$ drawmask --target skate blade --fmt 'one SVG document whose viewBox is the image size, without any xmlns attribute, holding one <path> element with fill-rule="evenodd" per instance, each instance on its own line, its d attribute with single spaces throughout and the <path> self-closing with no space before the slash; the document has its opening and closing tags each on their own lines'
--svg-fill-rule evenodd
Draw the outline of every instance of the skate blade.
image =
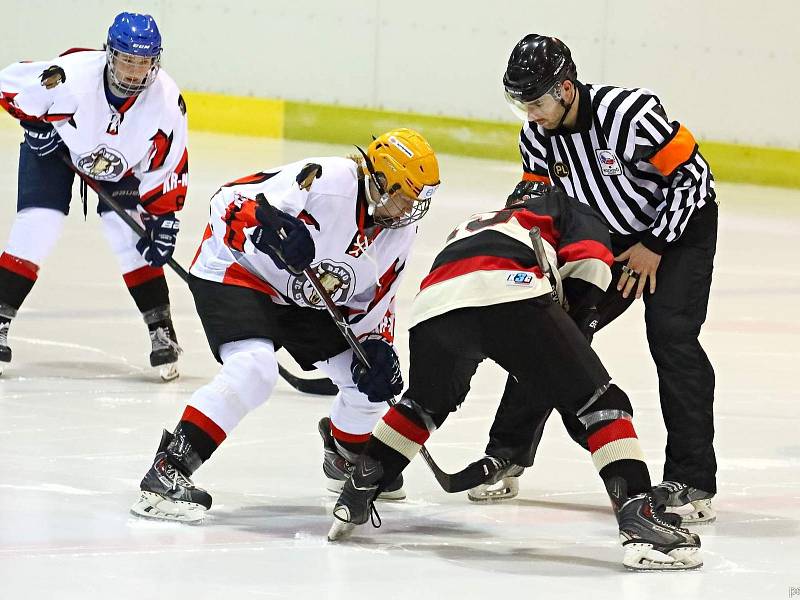
<svg viewBox="0 0 800 600">
<path fill-rule="evenodd" d="M 351 533 L 355 527 L 355 524 L 338 520 L 334 517 L 334 521 L 328 533 L 327 538 L 330 542 L 341 540 L 347 538 Z"/>
<path fill-rule="evenodd" d="M 171 364 L 166 364 L 159 367 L 159 375 L 163 382 L 169 382 L 174 380 L 178 378 L 180 374 L 177 368 L 177 363 L 169 363 Z"/>
<path fill-rule="evenodd" d="M 180 522 L 191 524 L 199 524 L 204 518 L 206 510 L 203 506 L 194 503 L 175 501 L 165 498 L 155 493 L 142 491 L 139 500 L 131 507 L 130 512 L 135 516 L 147 519 Z"/>
<path fill-rule="evenodd" d="M 712 523 L 716 521 L 716 513 L 711 504 L 711 499 L 702 499 L 690 503 L 691 508 L 691 512 L 687 514 L 681 514 L 682 518 L 682 526 L 704 525 Z"/>
<path fill-rule="evenodd" d="M 518 495 L 519 488 L 518 477 L 505 477 L 500 482 L 493 484 L 486 484 L 477 486 L 468 491 L 468 500 L 475 502 L 492 502 L 508 500 L 512 499 Z"/>
<path fill-rule="evenodd" d="M 624 546 L 623 564 L 626 568 L 637 571 L 668 571 L 697 569 L 704 564 L 698 547 L 684 547 L 675 549 L 666 554 L 654 549 L 651 543 L 631 543 Z"/>
</svg>

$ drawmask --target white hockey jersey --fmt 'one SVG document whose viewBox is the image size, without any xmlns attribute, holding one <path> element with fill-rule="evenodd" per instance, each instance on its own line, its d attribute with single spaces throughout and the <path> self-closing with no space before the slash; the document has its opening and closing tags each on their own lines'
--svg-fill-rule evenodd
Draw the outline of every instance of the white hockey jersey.
<svg viewBox="0 0 800 600">
<path fill-rule="evenodd" d="M 255 217 L 256 194 L 263 193 L 271 205 L 298 218 L 307 225 L 315 244 L 315 257 L 312 264 L 322 283 L 345 315 L 357 337 L 376 332 L 391 341 L 394 327 L 394 300 L 417 230 L 416 224 L 397 229 L 384 229 L 371 225 L 363 178 L 359 176 L 356 163 L 347 157 L 310 158 L 246 177 L 223 186 L 211 199 L 210 220 L 190 271 L 193 275 L 208 280 L 252 288 L 269 295 L 275 303 L 323 309 L 324 305 L 303 274 L 297 276 L 277 268 L 269 256 L 256 250 L 249 238 L 258 223 Z M 321 166 L 321 174 L 307 189 L 300 174 L 309 163 Z"/>
<path fill-rule="evenodd" d="M 104 88 L 105 51 L 77 50 L 68 52 L 50 61 L 15 63 L 0 71 L 0 105 L 14 117 L 21 120 L 47 121 L 52 124 L 69 150 L 74 166 L 97 181 L 116 181 L 131 174 L 140 179 L 139 189 L 142 208 L 153 214 L 163 214 L 181 209 L 185 200 L 188 182 L 188 167 L 186 106 L 174 81 L 161 69 L 152 85 L 141 94 L 131 98 L 117 110 L 106 99 Z"/>
</svg>

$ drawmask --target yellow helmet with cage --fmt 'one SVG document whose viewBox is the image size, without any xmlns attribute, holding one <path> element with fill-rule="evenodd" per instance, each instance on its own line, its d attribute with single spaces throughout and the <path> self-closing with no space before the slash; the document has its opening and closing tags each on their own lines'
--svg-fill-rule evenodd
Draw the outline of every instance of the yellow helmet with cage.
<svg viewBox="0 0 800 600">
<path fill-rule="evenodd" d="M 434 152 L 430 145 L 420 133 L 406 128 L 399 128 L 388 131 L 376 138 L 369 146 L 366 152 L 361 151 L 366 159 L 366 174 L 370 175 L 381 196 L 382 205 L 394 194 L 400 192 L 414 201 L 412 210 L 401 218 L 394 218 L 391 223 L 380 223 L 386 227 L 402 227 L 421 218 L 428 210 L 430 201 L 440 182 L 438 162 Z"/>
</svg>

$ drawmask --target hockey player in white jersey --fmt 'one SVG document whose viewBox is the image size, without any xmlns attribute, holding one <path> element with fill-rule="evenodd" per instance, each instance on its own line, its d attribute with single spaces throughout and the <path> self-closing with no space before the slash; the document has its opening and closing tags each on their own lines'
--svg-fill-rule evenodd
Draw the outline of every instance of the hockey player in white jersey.
<svg viewBox="0 0 800 600">
<path fill-rule="evenodd" d="M 121 12 L 109 27 L 106 50 L 71 49 L 53 60 L 15 63 L 0 71 L 0 105 L 23 125 L 24 140 L 20 147 L 17 212 L 5 250 L 0 257 L 0 369 L 12 360 L 8 337 L 10 323 L 38 278 L 38 270 L 55 245 L 69 210 L 75 169 L 98 183 L 145 228 L 148 237 L 141 239 L 102 201 L 97 206 L 104 233 L 118 261 L 125 282 L 148 327 L 152 346 L 149 360 L 165 380 L 177 378 L 176 362 L 180 351 L 171 320 L 168 290 L 162 267 L 173 253 L 179 226 L 175 213 L 183 207 L 187 191 L 188 171 L 186 106 L 175 83 L 160 66 L 161 36 L 152 16 Z M 86 215 L 86 195 L 83 187 L 84 211 Z M 74 170 L 63 159 L 68 155 Z"/>
<path fill-rule="evenodd" d="M 319 426 L 325 445 L 324 471 L 333 489 L 340 489 L 377 421 L 387 409 L 385 401 L 402 391 L 401 371 L 393 344 L 394 300 L 417 230 L 416 222 L 424 216 L 439 184 L 438 163 L 432 148 L 418 132 L 398 128 L 376 138 L 361 156 L 310 158 L 246 177 L 222 186 L 212 199 L 210 220 L 190 272 L 190 287 L 213 354 L 223 367 L 212 381 L 194 392 L 173 433 L 164 431 L 155 459 L 142 481 L 140 498 L 131 509 L 135 515 L 171 520 L 199 521 L 211 504 L 211 495 L 193 485 L 190 476 L 206 461 L 245 415 L 269 399 L 279 374 L 274 352 L 283 346 L 304 369 L 319 368 L 340 388 L 329 415 Z M 372 368 L 361 367 L 302 271 L 311 266 L 361 340 Z M 399 476 L 384 488 L 384 497 L 398 499 L 405 496 Z"/>
</svg>

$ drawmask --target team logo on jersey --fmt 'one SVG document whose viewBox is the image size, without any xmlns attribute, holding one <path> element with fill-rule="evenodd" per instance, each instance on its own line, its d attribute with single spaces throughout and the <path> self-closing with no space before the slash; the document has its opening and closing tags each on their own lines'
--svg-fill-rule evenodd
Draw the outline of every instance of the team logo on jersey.
<svg viewBox="0 0 800 600">
<path fill-rule="evenodd" d="M 88 154 L 82 157 L 78 160 L 77 167 L 82 171 L 94 179 L 102 181 L 111 180 L 115 180 L 124 173 L 127 169 L 124 157 L 115 151 L 104 146 L 100 146 Z"/>
<path fill-rule="evenodd" d="M 343 303 L 349 300 L 354 287 L 355 273 L 350 265 L 324 260 L 314 268 L 323 287 L 335 303 Z M 321 298 L 312 287 L 304 273 L 290 278 L 288 284 L 289 294 L 295 303 L 316 308 L 324 308 L 324 304 Z"/>
<path fill-rule="evenodd" d="M 57 65 L 52 65 L 43 71 L 40 76 L 41 85 L 49 90 L 66 81 L 66 76 L 63 68 Z"/>
<path fill-rule="evenodd" d="M 569 177 L 570 172 L 569 166 L 565 163 L 560 161 L 553 164 L 553 171 L 557 177 L 564 178 Z"/>
<path fill-rule="evenodd" d="M 604 149 L 597 149 L 596 152 L 597 159 L 601 169 L 602 174 L 605 176 L 616 176 L 622 174 L 622 170 L 618 159 L 614 152 Z"/>
</svg>

